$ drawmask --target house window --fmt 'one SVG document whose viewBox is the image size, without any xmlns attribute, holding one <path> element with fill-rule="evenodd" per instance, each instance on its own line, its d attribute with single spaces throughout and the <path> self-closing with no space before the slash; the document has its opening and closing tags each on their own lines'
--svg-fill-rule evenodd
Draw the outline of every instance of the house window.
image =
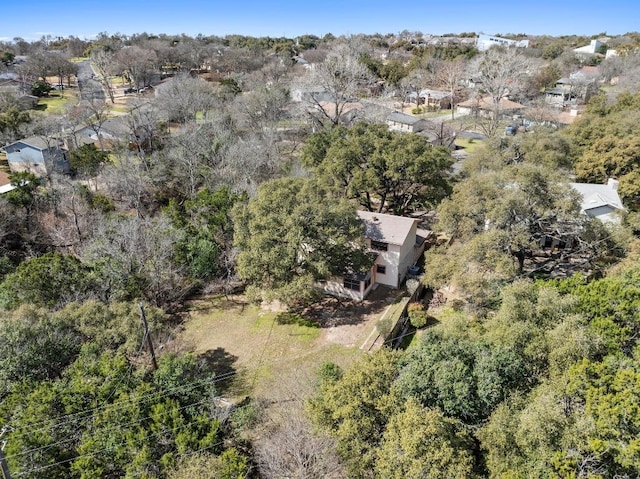
<svg viewBox="0 0 640 479">
<path fill-rule="evenodd" d="M 378 264 L 377 266 L 376 264 L 376 272 L 379 274 L 386 274 L 386 265 L 382 265 Z"/>
<path fill-rule="evenodd" d="M 371 240 L 371 249 L 379 251 L 387 251 L 388 249 L 388 244 L 385 242 L 378 241 L 374 240 Z"/>
<path fill-rule="evenodd" d="M 362 290 L 366 291 L 369 287 L 371 284 L 371 277 L 368 275 L 364 282 L 364 289 Z"/>
<path fill-rule="evenodd" d="M 345 277 L 343 280 L 343 284 L 344 288 L 360 292 L 360 280 L 356 278 L 349 277 Z"/>
</svg>

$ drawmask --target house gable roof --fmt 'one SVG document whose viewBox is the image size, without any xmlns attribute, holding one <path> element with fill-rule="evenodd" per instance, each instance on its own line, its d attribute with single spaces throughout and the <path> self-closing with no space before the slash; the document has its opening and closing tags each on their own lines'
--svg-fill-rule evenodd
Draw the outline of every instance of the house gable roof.
<svg viewBox="0 0 640 479">
<path fill-rule="evenodd" d="M 24 144 L 32 147 L 39 150 L 46 150 L 50 148 L 54 148 L 60 144 L 56 144 L 56 140 L 53 140 L 49 143 L 42 138 L 38 136 L 33 136 L 27 138 L 21 139 L 7 145 L 5 148 L 20 144 Z"/>
<path fill-rule="evenodd" d="M 429 97 L 433 99 L 440 100 L 451 96 L 449 92 L 442 91 L 438 90 L 426 89 L 421 89 L 418 94 L 421 98 L 425 98 Z M 408 96 L 409 98 L 414 99 L 416 98 L 416 92 L 411 92 Z"/>
<path fill-rule="evenodd" d="M 566 95 L 569 93 L 564 89 L 559 87 L 555 87 L 553 88 L 549 88 L 544 91 L 545 94 L 554 95 Z"/>
<path fill-rule="evenodd" d="M 623 210 L 624 207 L 616 189 L 615 189 L 609 184 L 570 183 L 570 186 L 582 196 L 581 205 L 581 209 L 586 212 L 590 210 L 605 206 L 609 206 L 615 209 Z"/>
<path fill-rule="evenodd" d="M 414 224 L 420 220 L 400 216 L 364 211 L 357 211 L 358 217 L 364 221 L 365 227 L 365 237 L 374 240 L 396 245 L 403 245 L 409 235 Z"/>
<path fill-rule="evenodd" d="M 421 119 L 417 117 L 407 114 L 399 112 L 393 112 L 387 116 L 387 121 L 391 121 L 395 122 L 409 125 L 413 125 L 421 121 Z"/>
<path fill-rule="evenodd" d="M 122 117 L 116 117 L 112 118 L 108 118 L 101 126 L 101 129 L 116 136 L 122 136 L 124 137 L 130 134 L 131 129 L 128 123 L 126 118 Z"/>
<path fill-rule="evenodd" d="M 458 104 L 458 107 L 474 108 L 478 108 L 482 110 L 492 110 L 494 106 L 494 100 L 490 97 L 484 97 L 480 99 L 471 99 L 464 102 Z M 499 99 L 499 106 L 501 110 L 514 110 L 527 108 L 525 106 L 516 102 L 504 98 Z"/>
<path fill-rule="evenodd" d="M 355 110 L 359 110 L 363 108 L 362 104 L 358 102 L 347 102 L 342 104 L 341 109 L 342 107 L 341 115 L 345 115 L 351 111 Z M 335 112 L 336 104 L 337 103 L 328 101 L 321 101 L 317 104 L 322 110 L 332 116 Z"/>
</svg>

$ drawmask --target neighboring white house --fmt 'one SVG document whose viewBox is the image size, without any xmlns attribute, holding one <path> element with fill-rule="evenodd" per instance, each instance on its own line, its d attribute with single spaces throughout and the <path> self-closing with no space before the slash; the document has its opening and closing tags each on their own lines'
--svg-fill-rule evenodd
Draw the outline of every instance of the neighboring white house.
<svg viewBox="0 0 640 479">
<path fill-rule="evenodd" d="M 624 207 L 618 193 L 618 181 L 610 177 L 607 184 L 570 183 L 570 186 L 580 194 L 582 198 L 581 203 L 581 210 L 588 215 L 599 219 L 605 223 L 618 223 L 620 219 L 618 213 L 624 211 Z"/>
<path fill-rule="evenodd" d="M 489 96 L 481 98 L 473 98 L 461 103 L 457 104 L 458 113 L 463 114 L 476 114 L 483 117 L 491 117 L 496 111 L 502 117 L 510 117 L 516 114 L 520 114 L 527 108 L 523 105 L 505 98 L 501 98 L 498 103 L 498 109 L 495 108 L 495 101 Z"/>
<path fill-rule="evenodd" d="M 418 92 L 412 92 L 406 97 L 411 101 L 417 104 L 424 105 L 427 107 L 433 107 L 440 109 L 450 108 L 451 100 L 451 95 L 449 92 L 429 89 L 423 89 Z M 420 97 L 418 101 L 416 101 L 416 97 Z"/>
<path fill-rule="evenodd" d="M 68 159 L 61 140 L 54 139 L 46 140 L 38 136 L 34 136 L 16 141 L 7 145 L 3 148 L 6 154 L 9 167 L 12 172 L 28 171 L 39 176 L 45 176 L 53 172 L 68 173 L 70 169 Z"/>
<path fill-rule="evenodd" d="M 390 130 L 406 132 L 420 132 L 426 125 L 425 120 L 409 114 L 398 112 L 392 112 L 387 117 L 386 122 Z"/>
<path fill-rule="evenodd" d="M 585 46 L 580 47 L 573 50 L 575 54 L 593 54 L 597 53 L 599 48 L 604 44 L 599 41 L 594 39 L 595 40 L 591 40 L 590 44 Z"/>
<path fill-rule="evenodd" d="M 411 218 L 379 213 L 363 211 L 357 211 L 358 216 L 365 223 L 365 239 L 370 252 L 375 255 L 375 261 L 370 271 L 363 272 L 359 274 L 326 281 L 322 285 L 325 291 L 331 294 L 359 300 L 363 300 L 376 284 L 386 285 L 394 288 L 399 288 L 404 280 L 409 270 L 418 260 L 425 250 L 425 241 L 430 232 L 416 228 L 419 220 Z"/>
<path fill-rule="evenodd" d="M 513 46 L 517 47 L 526 48 L 529 44 L 529 40 L 514 40 L 483 34 L 479 34 L 476 41 L 476 46 L 479 51 L 484 51 L 489 49 L 494 46 L 499 45 L 507 47 Z"/>
<path fill-rule="evenodd" d="M 618 54 L 617 50 L 613 49 L 607 49 L 605 56 L 605 59 L 608 59 L 613 57 L 618 56 Z"/>
</svg>

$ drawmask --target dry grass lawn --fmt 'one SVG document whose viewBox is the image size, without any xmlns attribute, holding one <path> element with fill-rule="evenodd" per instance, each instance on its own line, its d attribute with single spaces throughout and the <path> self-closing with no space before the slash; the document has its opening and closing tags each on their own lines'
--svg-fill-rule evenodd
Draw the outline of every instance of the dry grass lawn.
<svg viewBox="0 0 640 479">
<path fill-rule="evenodd" d="M 455 139 L 455 145 L 459 148 L 463 149 L 466 153 L 470 154 L 476 151 L 480 147 L 484 144 L 483 140 L 472 139 L 460 137 Z"/>
<path fill-rule="evenodd" d="M 276 313 L 247 303 L 243 296 L 205 298 L 192 302 L 181 336 L 177 338 L 183 349 L 190 350 L 208 360 L 213 366 L 219 378 L 229 378 L 218 383 L 221 395 L 237 400 L 249 396 L 269 402 L 278 402 L 299 399 L 306 394 L 315 377 L 318 368 L 323 362 L 331 361 L 345 367 L 367 351 L 377 336 L 376 323 L 396 297 L 398 293 L 381 289 L 364 303 L 342 303 L 329 299 L 321 310 L 310 311 L 308 317 L 300 321 L 284 319 Z"/>
</svg>

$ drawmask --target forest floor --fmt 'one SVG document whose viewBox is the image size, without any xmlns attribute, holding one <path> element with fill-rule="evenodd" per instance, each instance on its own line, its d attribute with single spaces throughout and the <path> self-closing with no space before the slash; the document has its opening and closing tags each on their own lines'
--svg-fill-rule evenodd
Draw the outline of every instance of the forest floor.
<svg viewBox="0 0 640 479">
<path fill-rule="evenodd" d="M 302 318 L 291 317 L 251 304 L 242 296 L 200 298 L 190 304 L 178 342 L 183 350 L 193 352 L 210 363 L 219 379 L 218 388 L 220 395 L 238 402 L 248 396 L 269 403 L 278 403 L 305 398 L 315 381 L 317 372 L 322 363 L 330 361 L 346 367 L 364 352 L 379 347 L 376 325 L 400 293 L 380 286 L 368 299 L 360 303 L 328 298 Z"/>
</svg>

